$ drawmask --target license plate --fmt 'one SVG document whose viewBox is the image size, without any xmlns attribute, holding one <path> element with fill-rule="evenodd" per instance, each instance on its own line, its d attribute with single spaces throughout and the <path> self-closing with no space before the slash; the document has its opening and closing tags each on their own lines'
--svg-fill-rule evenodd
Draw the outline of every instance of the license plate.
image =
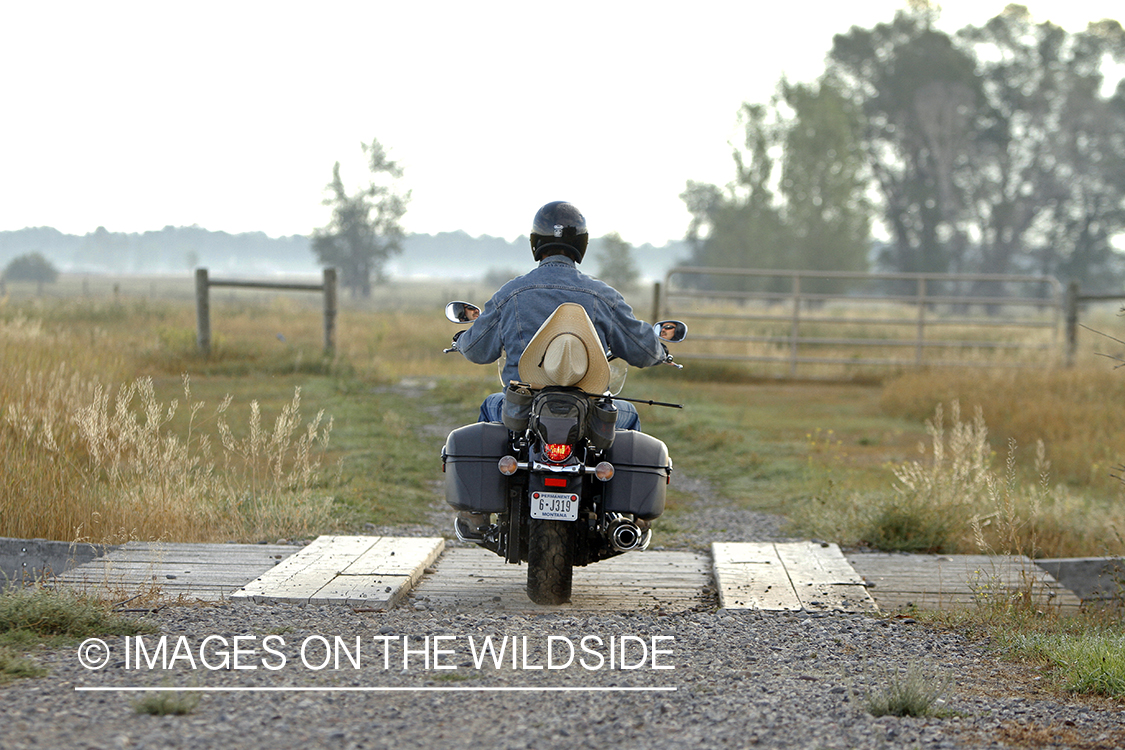
<svg viewBox="0 0 1125 750">
<path fill-rule="evenodd" d="M 571 493 L 543 492 L 536 491 L 531 493 L 531 505 L 530 514 L 532 518 L 547 520 L 557 520 L 576 521 L 578 516 L 579 496 Z"/>
</svg>

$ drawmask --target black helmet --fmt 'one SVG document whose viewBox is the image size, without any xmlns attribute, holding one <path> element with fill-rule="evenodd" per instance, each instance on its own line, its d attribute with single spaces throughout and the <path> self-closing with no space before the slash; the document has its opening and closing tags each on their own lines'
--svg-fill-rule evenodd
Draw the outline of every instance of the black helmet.
<svg viewBox="0 0 1125 750">
<path fill-rule="evenodd" d="M 588 233 L 585 219 L 579 210 L 573 204 L 563 201 L 554 201 L 543 206 L 534 216 L 530 239 L 534 259 L 538 261 L 542 259 L 542 251 L 551 245 L 563 245 L 576 262 L 582 262 L 588 243 Z"/>
</svg>

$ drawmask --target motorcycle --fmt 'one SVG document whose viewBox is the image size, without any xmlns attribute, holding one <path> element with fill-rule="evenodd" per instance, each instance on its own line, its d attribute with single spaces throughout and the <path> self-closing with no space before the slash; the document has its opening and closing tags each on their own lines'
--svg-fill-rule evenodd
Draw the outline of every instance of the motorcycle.
<svg viewBox="0 0 1125 750">
<path fill-rule="evenodd" d="M 662 514 L 673 465 L 664 442 L 638 431 L 615 429 L 618 412 L 613 400 L 624 386 L 628 364 L 602 351 L 599 343 L 589 362 L 581 358 L 587 371 L 608 367 L 608 383 L 602 392 L 586 392 L 567 376 L 565 385 L 546 377 L 534 383 L 505 382 L 502 422 L 477 422 L 451 431 L 442 452 L 447 504 L 482 521 L 471 534 L 455 522 L 457 538 L 490 550 L 511 564 L 527 563 L 527 595 L 537 604 L 563 604 L 571 599 L 573 569 L 628 552 L 646 550 L 651 541 L 653 520 Z M 470 323 L 481 313 L 477 306 L 462 301 L 448 303 L 445 314 L 451 322 Z M 668 320 L 653 325 L 663 342 L 674 343 L 684 340 L 688 329 L 682 321 Z M 544 350 L 533 352 L 535 338 L 521 357 L 521 380 L 527 358 L 539 359 Z M 638 399 L 618 400 L 677 408 L 683 405 Z M 596 341 L 596 332 L 580 306 L 567 303 L 580 311 Z M 681 368 L 668 354 L 663 364 Z M 457 351 L 456 338 L 446 353 Z"/>
</svg>

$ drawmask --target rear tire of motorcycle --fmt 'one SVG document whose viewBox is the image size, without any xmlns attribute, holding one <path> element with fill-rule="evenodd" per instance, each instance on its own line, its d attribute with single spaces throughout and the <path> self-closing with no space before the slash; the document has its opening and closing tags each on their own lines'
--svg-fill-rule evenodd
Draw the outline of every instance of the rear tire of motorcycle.
<svg viewBox="0 0 1125 750">
<path fill-rule="evenodd" d="M 574 563 L 573 522 L 553 520 L 529 519 L 528 534 L 528 560 L 527 595 L 536 604 L 556 605 L 568 602 L 571 596 Z"/>
</svg>

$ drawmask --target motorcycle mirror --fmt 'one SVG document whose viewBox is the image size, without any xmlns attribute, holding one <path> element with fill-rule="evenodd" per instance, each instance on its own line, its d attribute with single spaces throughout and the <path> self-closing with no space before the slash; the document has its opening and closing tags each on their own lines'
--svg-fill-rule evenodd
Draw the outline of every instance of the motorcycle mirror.
<svg viewBox="0 0 1125 750">
<path fill-rule="evenodd" d="M 455 323 L 470 323 L 476 320 L 479 316 L 481 312 L 480 308 L 468 302 L 454 301 L 447 304 L 445 310 L 445 314 L 448 320 Z"/>
<path fill-rule="evenodd" d="M 654 324 L 653 329 L 662 341 L 673 343 L 683 341 L 687 335 L 687 325 L 681 321 L 673 320 L 666 320 Z"/>
</svg>

